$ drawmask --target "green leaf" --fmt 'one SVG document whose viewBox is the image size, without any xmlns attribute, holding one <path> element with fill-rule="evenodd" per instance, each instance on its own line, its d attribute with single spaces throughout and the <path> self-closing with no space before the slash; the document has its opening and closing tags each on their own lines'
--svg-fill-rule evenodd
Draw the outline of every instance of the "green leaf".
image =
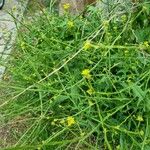
<svg viewBox="0 0 150 150">
<path fill-rule="evenodd" d="M 145 41 L 148 41 L 150 38 L 150 27 L 146 27 L 148 28 L 140 29 L 135 30 L 135 33 L 137 42 L 141 43 Z"/>
<path fill-rule="evenodd" d="M 134 83 L 131 87 L 131 88 L 133 92 L 133 96 L 138 98 L 138 102 L 137 105 L 138 107 L 141 102 L 142 101 L 143 101 L 146 95 L 146 92 L 143 91 L 140 86 L 139 86 L 135 84 Z"/>
</svg>

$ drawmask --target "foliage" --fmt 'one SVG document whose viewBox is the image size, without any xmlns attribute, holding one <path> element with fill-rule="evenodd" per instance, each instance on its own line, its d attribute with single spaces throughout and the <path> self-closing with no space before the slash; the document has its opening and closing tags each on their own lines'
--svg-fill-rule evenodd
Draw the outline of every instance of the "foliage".
<svg viewBox="0 0 150 150">
<path fill-rule="evenodd" d="M 26 124 L 26 130 L 22 133 L 15 133 L 18 139 L 14 149 L 41 149 L 45 150 L 62 149 L 89 149 L 130 150 L 145 150 L 150 148 L 150 133 L 149 129 L 150 103 L 149 99 L 150 97 L 150 50 L 149 23 L 150 25 L 149 14 L 150 3 L 145 1 L 138 4 L 134 7 L 132 7 L 122 15 L 112 14 L 110 13 L 108 18 L 103 19 L 101 11 L 91 6 L 87 10 L 88 13 L 83 16 L 72 17 L 67 12 L 63 17 L 44 9 L 41 16 L 33 18 L 32 22 L 26 20 L 23 25 L 19 33 L 14 56 L 11 60 L 11 65 L 7 67 L 11 80 L 5 87 L 12 91 L 8 100 L 3 105 L 3 114 L 6 118 L 6 122 L 12 124 L 15 122 Z"/>
</svg>

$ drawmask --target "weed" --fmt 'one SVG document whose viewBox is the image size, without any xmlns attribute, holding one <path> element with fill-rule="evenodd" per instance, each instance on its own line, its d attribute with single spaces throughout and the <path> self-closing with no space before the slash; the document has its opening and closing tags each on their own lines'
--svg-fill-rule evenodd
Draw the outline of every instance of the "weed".
<svg viewBox="0 0 150 150">
<path fill-rule="evenodd" d="M 23 118 L 17 123 L 26 123 L 25 132 L 17 134 L 17 141 L 13 149 L 41 149 L 45 150 L 64 149 L 86 149 L 132 150 L 145 150 L 150 148 L 149 117 L 150 107 L 150 77 L 150 38 L 147 32 L 149 28 L 150 3 L 144 1 L 136 5 L 136 8 L 132 7 L 121 16 L 116 13 L 112 14 L 110 11 L 109 18 L 103 19 L 101 11 L 95 8 L 95 10 L 89 8 L 88 13 L 85 17 L 73 17 L 66 13 L 63 17 L 46 10 L 31 22 L 26 22 L 22 28 L 25 32 L 19 33 L 14 56 L 11 60 L 11 64 L 8 68 L 8 71 L 11 76 L 11 82 L 6 86 L 11 92 L 9 97 L 1 106 L 6 124 L 13 124 L 16 118 Z M 0 85 L 5 87 L 4 83 Z"/>
</svg>

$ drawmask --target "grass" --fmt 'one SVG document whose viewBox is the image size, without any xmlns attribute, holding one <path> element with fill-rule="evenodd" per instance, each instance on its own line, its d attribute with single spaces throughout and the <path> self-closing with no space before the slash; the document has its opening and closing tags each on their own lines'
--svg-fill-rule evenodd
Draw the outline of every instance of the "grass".
<svg viewBox="0 0 150 150">
<path fill-rule="evenodd" d="M 149 118 L 150 114 L 150 77 L 150 38 L 148 32 L 149 28 L 150 3 L 146 1 L 136 3 L 136 6 L 124 7 L 124 14 L 119 14 L 113 9 L 105 20 L 103 19 L 102 12 L 98 9 L 91 7 L 87 8 L 88 15 L 73 17 L 67 13 L 63 16 L 59 16 L 50 9 L 44 9 L 42 15 L 34 17 L 32 21 L 25 21 L 20 30 L 14 52 L 7 70 L 8 73 L 4 76 L 4 81 L 1 82 L 0 86 L 9 91 L 7 100 L 0 105 L 2 117 L 5 118 L 4 123 L 0 127 L 10 126 L 12 137 L 16 142 L 12 146 L 3 149 L 15 149 L 27 150 L 25 149 L 59 150 L 63 149 L 92 150 L 106 149 L 111 150 L 146 150 L 150 149 L 150 122 Z"/>
</svg>

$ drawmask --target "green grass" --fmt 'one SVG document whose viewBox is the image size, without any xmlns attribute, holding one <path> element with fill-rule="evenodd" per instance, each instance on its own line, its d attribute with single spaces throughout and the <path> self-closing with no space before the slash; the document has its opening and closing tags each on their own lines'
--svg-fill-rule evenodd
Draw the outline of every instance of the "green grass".
<svg viewBox="0 0 150 150">
<path fill-rule="evenodd" d="M 64 16 L 60 16 L 50 11 L 44 10 L 42 15 L 37 17 L 33 17 L 33 21 L 25 21 L 20 30 L 16 46 L 8 68 L 8 72 L 4 79 L 10 82 L 3 81 L 0 86 L 9 91 L 7 100 L 0 105 L 2 116 L 5 120 L 1 127 L 7 126 L 11 127 L 12 138 L 17 142 L 8 149 L 33 150 L 37 149 L 48 150 L 74 149 L 81 150 L 130 150 L 150 150 L 150 90 L 150 38 L 148 33 L 149 28 L 150 3 L 145 1 L 137 4 L 136 8 L 126 8 L 123 16 L 114 12 L 109 14 L 109 21 L 103 20 L 101 11 L 89 6 L 87 10 L 89 13 L 83 17 L 71 17 L 68 13 Z M 70 121 L 68 117 L 71 117 L 72 124 L 69 126 Z"/>
</svg>

